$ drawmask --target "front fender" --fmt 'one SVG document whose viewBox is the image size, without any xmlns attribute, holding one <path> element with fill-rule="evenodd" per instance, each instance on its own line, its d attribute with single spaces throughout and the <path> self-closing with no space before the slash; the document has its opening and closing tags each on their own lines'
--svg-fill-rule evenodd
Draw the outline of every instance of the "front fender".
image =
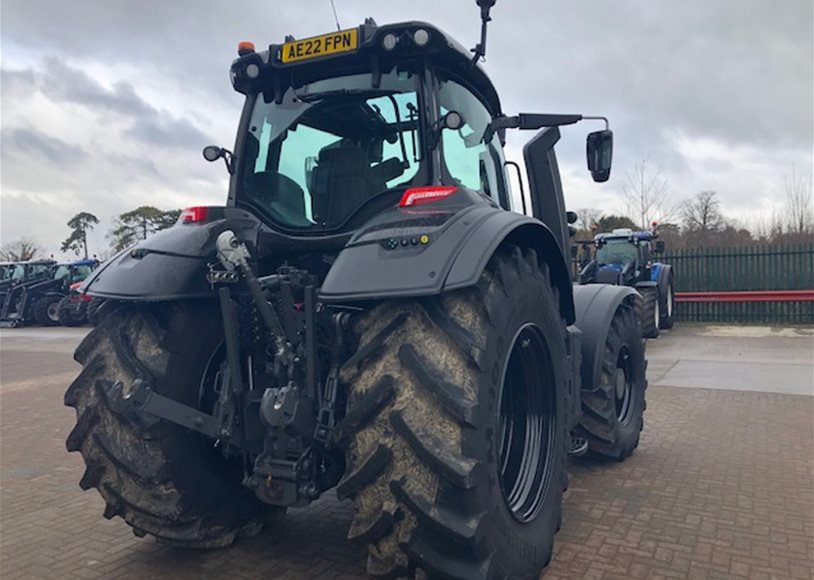
<svg viewBox="0 0 814 580">
<path fill-rule="evenodd" d="M 320 294 L 322 301 L 334 303 L 401 297 L 429 296 L 472 286 L 479 280 L 490 258 L 501 243 L 507 242 L 535 249 L 539 257 L 548 263 L 553 282 L 560 290 L 561 311 L 569 324 L 573 319 L 574 313 L 570 278 L 565 260 L 551 231 L 543 224 L 534 218 L 488 206 L 474 206 L 460 211 L 436 227 L 421 226 L 424 221 L 404 219 L 392 227 L 377 225 L 356 235 L 339 255 L 323 283 Z M 427 236 L 427 243 L 412 244 L 413 239 L 421 239 L 422 234 Z"/>
<path fill-rule="evenodd" d="M 208 263 L 217 262 L 215 243 L 218 235 L 226 229 L 232 229 L 254 251 L 260 223 L 248 211 L 232 208 L 218 208 L 218 215 L 210 222 L 202 224 L 177 225 L 157 233 L 133 247 L 121 252 L 101 265 L 83 283 L 81 291 L 90 295 L 103 298 L 134 301 L 151 301 L 209 297 L 216 296 L 206 278 Z"/>
<path fill-rule="evenodd" d="M 581 369 L 582 389 L 593 390 L 600 384 L 604 349 L 613 316 L 621 303 L 629 303 L 632 308 L 639 293 L 629 287 L 600 284 L 574 285 L 573 292 L 576 314 L 576 325 L 582 332 L 581 350 L 582 354 Z"/>
</svg>

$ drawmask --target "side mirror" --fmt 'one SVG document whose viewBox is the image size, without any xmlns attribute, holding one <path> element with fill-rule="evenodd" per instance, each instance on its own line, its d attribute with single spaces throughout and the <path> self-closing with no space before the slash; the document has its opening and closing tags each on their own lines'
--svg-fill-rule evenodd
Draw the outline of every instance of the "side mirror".
<svg viewBox="0 0 814 580">
<path fill-rule="evenodd" d="M 567 223 L 570 224 L 575 224 L 578 219 L 576 212 L 571 211 L 567 211 L 566 213 Z"/>
<path fill-rule="evenodd" d="M 587 137 L 586 148 L 587 164 L 592 177 L 595 182 L 606 182 L 609 178 L 612 164 L 613 142 L 613 132 L 610 130 L 603 130 L 590 133 Z"/>
<path fill-rule="evenodd" d="M 655 243 L 654 252 L 660 254 L 664 253 L 665 251 L 665 244 L 664 240 L 656 240 Z"/>
<path fill-rule="evenodd" d="M 231 174 L 234 172 L 233 160 L 233 156 L 232 152 L 224 148 L 214 145 L 209 145 L 203 148 L 202 154 L 205 160 L 209 162 L 214 162 L 223 157 L 228 172 Z"/>
<path fill-rule="evenodd" d="M 215 145 L 209 145 L 203 148 L 202 154 L 205 160 L 209 162 L 214 162 L 218 160 L 222 155 L 222 149 Z"/>
</svg>

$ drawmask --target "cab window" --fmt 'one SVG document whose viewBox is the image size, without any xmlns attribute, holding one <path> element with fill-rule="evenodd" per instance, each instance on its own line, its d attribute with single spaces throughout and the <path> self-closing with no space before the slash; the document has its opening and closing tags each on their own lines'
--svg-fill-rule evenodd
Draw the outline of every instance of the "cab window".
<svg viewBox="0 0 814 580">
<path fill-rule="evenodd" d="M 498 134 L 493 134 L 489 140 L 485 141 L 486 130 L 492 118 L 486 106 L 465 87 L 439 73 L 439 114 L 441 118 L 451 111 L 456 111 L 462 115 L 464 124 L 460 129 L 443 129 L 441 136 L 441 144 L 444 163 L 447 171 L 454 181 L 468 188 L 479 191 L 492 198 L 506 209 L 511 209 L 510 197 L 504 171 L 504 157 Z"/>
</svg>

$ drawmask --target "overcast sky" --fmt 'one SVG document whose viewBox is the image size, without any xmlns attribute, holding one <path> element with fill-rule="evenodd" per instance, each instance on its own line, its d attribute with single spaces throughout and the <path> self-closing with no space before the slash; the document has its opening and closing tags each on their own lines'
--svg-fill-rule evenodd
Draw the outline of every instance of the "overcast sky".
<svg viewBox="0 0 814 580">
<path fill-rule="evenodd" d="M 704 189 L 718 190 L 725 214 L 742 219 L 767 214 L 784 203 L 784 178 L 794 171 L 810 180 L 814 150 L 814 50 L 812 0 L 501 0 L 493 10 L 486 68 L 500 92 L 505 112 L 562 112 L 607 115 L 615 133 L 614 171 L 608 184 L 592 184 L 584 164 L 584 135 L 591 127 L 566 128 L 558 151 L 568 208 L 595 207 L 606 212 L 623 210 L 624 172 L 644 157 L 663 170 L 674 204 Z M 141 0 L 3 0 L 0 6 L 2 96 L 0 241 L 6 242 L 29 234 L 55 254 L 68 232 L 65 222 L 78 211 L 91 211 L 103 221 L 90 238 L 92 251 L 103 252 L 113 216 L 143 204 L 167 209 L 224 202 L 227 184 L 223 165 L 204 162 L 199 150 L 211 142 L 231 147 L 242 100 L 231 88 L 227 74 L 238 40 L 254 40 L 259 47 L 281 41 L 287 33 L 301 38 L 335 29 L 329 0 L 266 1 Z M 475 44 L 480 20 L 474 0 L 335 0 L 342 27 L 354 26 L 370 15 L 380 23 L 408 20 L 430 20 L 468 46 Z M 517 158 L 527 134 L 511 137 L 508 156 Z"/>
</svg>

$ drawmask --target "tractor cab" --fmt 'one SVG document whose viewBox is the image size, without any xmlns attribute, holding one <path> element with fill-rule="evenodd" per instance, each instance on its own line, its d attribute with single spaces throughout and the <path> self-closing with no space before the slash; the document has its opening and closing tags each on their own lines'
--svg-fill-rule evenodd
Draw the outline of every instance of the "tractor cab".
<svg viewBox="0 0 814 580">
<path fill-rule="evenodd" d="M 247 96 L 234 157 L 224 151 L 232 176 L 229 202 L 251 211 L 276 230 L 302 238 L 348 234 L 384 210 L 433 202 L 459 207 L 472 204 L 512 206 L 504 170 L 505 160 L 498 132 L 489 130 L 490 122 L 501 115 L 499 99 L 490 81 L 465 49 L 436 27 L 417 21 L 378 27 L 370 18 L 360 27 L 301 40 L 291 39 L 260 52 L 241 44 L 240 57 L 231 65 L 233 88 Z"/>
<path fill-rule="evenodd" d="M 300 40 L 290 37 L 259 52 L 252 43 L 241 43 L 230 73 L 234 89 L 246 96 L 234 152 L 215 146 L 205 148 L 204 157 L 211 162 L 223 158 L 231 175 L 228 205 L 247 210 L 263 222 L 267 240 L 279 249 L 291 249 L 291 237 L 297 237 L 297 251 L 309 245 L 340 250 L 355 232 L 372 221 L 382 224 L 409 221 L 410 207 L 431 203 L 438 224 L 444 224 L 440 214 L 452 215 L 469 206 L 488 206 L 527 213 L 525 194 L 511 196 L 503 148 L 506 128 L 534 129 L 553 128 L 542 147 L 531 148 L 527 163 L 546 173 L 531 190 L 529 213 L 547 224 L 564 248 L 568 238 L 558 174 L 550 152 L 559 135 L 556 127 L 589 118 L 578 115 L 536 115 L 504 116 L 495 88 L 478 62 L 485 46 L 485 26 L 475 56 L 437 27 L 421 22 L 408 22 L 379 26 L 369 18 L 359 27 Z M 596 180 L 608 179 L 613 135 L 607 130 L 588 136 L 588 163 Z"/>
<path fill-rule="evenodd" d="M 52 260 L 38 260 L 36 261 L 18 262 L 9 265 L 7 274 L 3 279 L 15 285 L 30 282 L 48 279 L 53 272 L 56 263 Z"/>
<path fill-rule="evenodd" d="M 60 281 L 62 289 L 66 291 L 74 284 L 82 281 L 90 275 L 99 264 L 99 261 L 95 259 L 86 259 L 69 263 L 57 264 L 53 276 L 54 280 Z"/>
</svg>

